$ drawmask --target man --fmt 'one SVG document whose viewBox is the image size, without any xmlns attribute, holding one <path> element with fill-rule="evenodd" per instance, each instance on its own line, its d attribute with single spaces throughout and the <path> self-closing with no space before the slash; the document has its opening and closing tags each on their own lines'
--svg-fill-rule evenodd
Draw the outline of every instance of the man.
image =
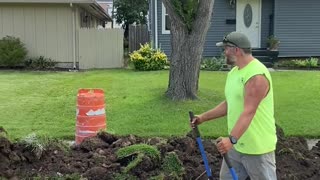
<svg viewBox="0 0 320 180">
<path fill-rule="evenodd" d="M 222 42 L 217 43 L 216 45 L 224 48 L 227 63 L 235 66 L 228 74 L 225 89 L 225 94 L 226 100 L 214 108 L 195 117 L 190 126 L 198 125 L 206 121 L 215 119 L 227 115 L 228 123 L 228 129 L 229 137 L 224 137 L 220 138 L 216 146 L 221 154 L 227 153 L 234 168 L 240 180 L 245 180 L 248 176 L 252 180 L 272 180 L 276 179 L 275 151 L 277 139 L 274 115 L 273 93 L 272 80 L 268 69 L 260 62 L 251 55 L 251 45 L 249 40 L 244 34 L 237 32 L 232 32 L 225 37 Z M 225 162 L 223 161 L 220 173 L 220 180 L 233 179 Z"/>
</svg>

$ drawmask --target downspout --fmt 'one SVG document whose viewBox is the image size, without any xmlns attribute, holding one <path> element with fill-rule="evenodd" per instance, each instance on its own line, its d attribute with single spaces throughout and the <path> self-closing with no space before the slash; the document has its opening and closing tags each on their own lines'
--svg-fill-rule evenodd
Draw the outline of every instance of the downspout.
<svg viewBox="0 0 320 180">
<path fill-rule="evenodd" d="M 277 0 L 274 0 L 273 3 L 273 24 L 272 31 L 272 35 L 275 35 L 276 36 L 275 30 L 276 32 L 276 20 L 277 14 L 276 16 L 277 10 L 276 9 L 277 5 L 276 7 Z"/>
<path fill-rule="evenodd" d="M 154 4 L 155 10 L 154 8 L 155 15 L 154 13 L 155 20 L 155 24 L 154 22 L 155 28 L 155 49 L 158 49 L 158 24 L 157 20 L 158 22 L 157 17 L 158 19 L 157 14 L 157 0 L 153 1 L 155 2 L 155 6 Z"/>
<path fill-rule="evenodd" d="M 113 30 L 114 26 L 114 0 L 112 2 L 112 15 L 111 19 L 112 17 L 112 22 L 111 27 Z"/>
<path fill-rule="evenodd" d="M 75 25 L 76 9 L 77 8 L 73 8 L 73 6 L 72 2 L 70 2 L 70 6 L 72 9 L 72 29 L 73 45 L 73 70 L 76 70 L 76 32 L 75 32 L 76 30 Z"/>
</svg>

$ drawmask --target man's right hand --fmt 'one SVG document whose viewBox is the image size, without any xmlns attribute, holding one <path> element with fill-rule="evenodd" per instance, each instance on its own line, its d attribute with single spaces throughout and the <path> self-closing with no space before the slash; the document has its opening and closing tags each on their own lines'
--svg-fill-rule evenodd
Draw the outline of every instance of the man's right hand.
<svg viewBox="0 0 320 180">
<path fill-rule="evenodd" d="M 194 116 L 194 117 L 190 123 L 191 128 L 195 128 L 195 126 L 200 125 L 202 122 L 202 117 L 198 115 Z"/>
</svg>

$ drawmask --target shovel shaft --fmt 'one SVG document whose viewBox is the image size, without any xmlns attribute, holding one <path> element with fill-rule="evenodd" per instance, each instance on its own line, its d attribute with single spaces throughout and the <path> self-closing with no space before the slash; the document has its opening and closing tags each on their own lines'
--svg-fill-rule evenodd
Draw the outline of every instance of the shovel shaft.
<svg viewBox="0 0 320 180">
<path fill-rule="evenodd" d="M 211 170 L 209 166 L 208 161 L 206 157 L 206 153 L 205 153 L 201 138 L 199 137 L 197 137 L 196 140 L 198 144 L 201 154 L 203 161 L 205 166 L 206 172 L 207 175 L 209 180 L 213 179 Z"/>
<path fill-rule="evenodd" d="M 227 154 L 224 154 L 223 156 L 226 163 L 233 178 L 233 180 L 238 180 L 238 178 L 234 169 L 232 166 L 232 165 Z"/>
<path fill-rule="evenodd" d="M 203 143 L 202 145 L 202 140 L 200 136 L 200 133 L 197 126 L 195 124 L 195 128 L 194 126 L 193 130 L 196 136 L 196 140 L 200 150 L 203 161 L 205 166 L 206 172 L 207 175 L 209 180 L 213 180 L 212 173 L 210 168 L 208 162 L 205 151 L 204 150 Z M 189 114 L 190 118 L 190 121 L 191 123 L 194 117 L 193 111 L 192 113 L 190 110 Z"/>
<path fill-rule="evenodd" d="M 225 162 L 227 165 L 229 169 L 230 173 L 232 176 L 233 180 L 238 180 L 238 176 L 237 176 L 235 171 L 233 167 L 232 166 L 231 162 L 227 153 L 226 153 L 222 155 L 224 156 L 223 157 L 225 161 Z M 218 143 L 221 141 L 218 139 L 217 142 Z"/>
</svg>

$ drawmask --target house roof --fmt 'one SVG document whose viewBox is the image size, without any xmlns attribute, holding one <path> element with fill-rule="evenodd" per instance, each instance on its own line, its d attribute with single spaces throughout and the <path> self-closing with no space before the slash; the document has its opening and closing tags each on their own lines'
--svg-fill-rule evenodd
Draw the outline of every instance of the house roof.
<svg viewBox="0 0 320 180">
<path fill-rule="evenodd" d="M 106 2 L 113 3 L 113 0 L 96 0 L 100 3 L 101 2 Z"/>
<path fill-rule="evenodd" d="M 96 1 L 97 0 L 0 0 L 0 3 L 41 3 L 61 4 L 77 4 L 82 7 L 84 8 L 98 17 L 107 21 L 112 21 L 112 19 L 107 13 Z"/>
</svg>

